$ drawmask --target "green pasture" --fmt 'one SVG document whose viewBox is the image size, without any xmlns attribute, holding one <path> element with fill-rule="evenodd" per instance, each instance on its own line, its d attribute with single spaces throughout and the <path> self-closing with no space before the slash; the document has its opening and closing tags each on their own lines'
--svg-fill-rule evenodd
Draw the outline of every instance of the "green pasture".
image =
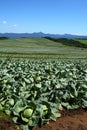
<svg viewBox="0 0 87 130">
<path fill-rule="evenodd" d="M 77 41 L 81 42 L 82 43 L 87 44 L 87 39 L 78 39 Z"/>
<path fill-rule="evenodd" d="M 72 59 L 70 58 L 77 59 L 86 59 L 87 57 L 87 50 L 86 48 L 72 47 L 65 45 L 61 44 L 63 43 L 56 42 L 43 38 L 16 38 L 12 39 L 0 40 L 0 57 L 9 57 L 26 58 L 34 58 L 38 59 L 39 58 L 60 59 Z M 84 42 L 86 45 L 87 41 L 87 40 L 80 40 L 80 42 Z"/>
</svg>

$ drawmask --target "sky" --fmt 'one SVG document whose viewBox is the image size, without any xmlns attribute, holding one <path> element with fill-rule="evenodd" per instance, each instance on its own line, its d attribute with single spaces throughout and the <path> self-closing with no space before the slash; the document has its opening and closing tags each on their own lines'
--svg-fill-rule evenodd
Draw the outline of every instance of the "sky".
<svg viewBox="0 0 87 130">
<path fill-rule="evenodd" d="M 39 32 L 55 34 L 72 34 L 83 35 L 87 35 L 87 0 L 0 0 L 0 33 L 7 33 L 5 32 L 12 33 L 28 33 Z"/>
</svg>

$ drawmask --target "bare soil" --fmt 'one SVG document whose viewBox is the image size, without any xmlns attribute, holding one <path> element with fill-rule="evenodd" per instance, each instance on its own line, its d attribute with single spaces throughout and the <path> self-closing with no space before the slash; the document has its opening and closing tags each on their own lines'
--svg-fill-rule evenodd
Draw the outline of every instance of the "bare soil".
<svg viewBox="0 0 87 130">
<path fill-rule="evenodd" d="M 0 130 L 21 130 L 21 128 L 13 123 L 10 117 L 6 115 L 2 112 L 0 110 Z"/>
<path fill-rule="evenodd" d="M 37 130 L 87 130 L 87 111 L 85 110 L 80 109 L 78 110 L 64 110 L 60 113 L 62 113 L 62 117 L 58 118 L 56 122 L 51 121 L 47 124 L 43 126 L 40 128 L 38 127 L 34 129 Z"/>
</svg>

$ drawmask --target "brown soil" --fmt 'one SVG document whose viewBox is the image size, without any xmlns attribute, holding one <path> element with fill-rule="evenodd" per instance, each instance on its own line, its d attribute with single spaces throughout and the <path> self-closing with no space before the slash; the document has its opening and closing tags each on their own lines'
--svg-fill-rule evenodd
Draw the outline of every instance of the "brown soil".
<svg viewBox="0 0 87 130">
<path fill-rule="evenodd" d="M 11 122 L 12 121 L 6 120 L 0 120 L 0 130 L 14 130 L 13 125 Z"/>
<path fill-rule="evenodd" d="M 87 111 L 80 109 L 78 110 L 64 110 L 61 112 L 62 116 L 63 117 L 58 118 L 56 122 L 51 121 L 45 125 L 44 124 L 41 128 L 37 127 L 33 130 L 87 130 Z M 21 130 L 19 126 L 14 126 L 13 122 L 9 119 L 5 117 L 4 119 L 0 119 L 0 130 Z"/>
<path fill-rule="evenodd" d="M 80 109 L 78 110 L 69 110 L 65 111 L 67 110 L 62 111 L 62 117 L 58 118 L 56 122 L 54 122 L 52 121 L 45 125 L 40 128 L 38 127 L 34 129 L 37 130 L 87 130 L 87 111 Z"/>
<path fill-rule="evenodd" d="M 0 130 L 21 130 L 19 126 L 12 125 L 14 124 L 9 120 L 3 120 L 5 119 L 1 120 L 0 121 Z"/>
<path fill-rule="evenodd" d="M 0 130 L 21 130 L 21 128 L 19 126 L 15 125 L 14 124 L 10 118 L 11 117 L 9 117 L 2 112 L 0 110 Z"/>
</svg>

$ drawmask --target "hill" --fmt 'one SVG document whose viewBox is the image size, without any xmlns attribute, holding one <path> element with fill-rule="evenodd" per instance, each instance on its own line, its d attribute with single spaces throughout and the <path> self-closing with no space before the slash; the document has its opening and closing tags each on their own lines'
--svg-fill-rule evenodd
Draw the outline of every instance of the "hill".
<svg viewBox="0 0 87 130">
<path fill-rule="evenodd" d="M 71 58 L 76 59 L 87 59 L 87 48 L 84 48 L 84 49 L 81 47 L 70 46 L 62 43 L 58 41 L 56 42 L 49 39 L 43 38 L 8 38 L 10 39 L 0 40 L 0 57 L 15 57 L 20 58 L 18 57 L 23 58 L 32 58 L 37 59 L 37 58 L 41 59 L 45 58 L 43 59 L 73 59 Z"/>
<path fill-rule="evenodd" d="M 0 40 L 4 40 L 8 39 L 8 37 L 0 37 Z"/>
<path fill-rule="evenodd" d="M 43 37 L 45 38 L 55 42 L 62 43 L 64 45 L 75 47 L 87 48 L 87 40 L 85 39 L 81 39 L 83 40 L 79 39 L 74 39 L 60 38 L 55 38 L 47 37 Z"/>
</svg>

